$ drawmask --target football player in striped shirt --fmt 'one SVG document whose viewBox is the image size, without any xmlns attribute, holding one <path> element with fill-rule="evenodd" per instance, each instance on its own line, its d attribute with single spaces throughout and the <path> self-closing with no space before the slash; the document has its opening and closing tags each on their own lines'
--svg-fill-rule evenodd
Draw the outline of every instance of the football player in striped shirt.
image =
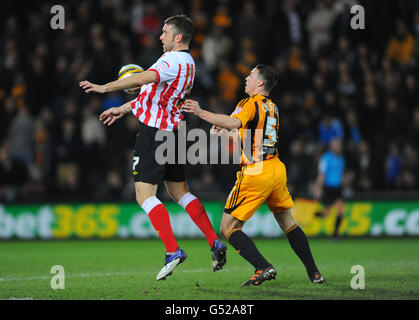
<svg viewBox="0 0 419 320">
<path fill-rule="evenodd" d="M 162 280 L 171 275 L 175 267 L 186 259 L 187 255 L 179 246 L 174 236 L 170 222 L 168 211 L 156 196 L 158 184 L 164 182 L 168 192 L 175 201 L 187 211 L 190 216 L 206 237 L 212 253 L 212 263 L 213 271 L 221 270 L 226 261 L 226 247 L 218 238 L 212 226 L 202 203 L 192 194 L 188 191 L 183 164 L 178 163 L 178 154 L 175 155 L 176 164 L 161 163 L 156 157 L 156 151 L 163 142 L 155 138 L 161 130 L 173 132 L 175 138 L 174 143 L 178 143 L 177 134 L 178 125 L 183 118 L 181 106 L 192 88 L 195 76 L 195 63 L 189 52 L 189 43 L 192 37 L 194 26 L 192 21 L 184 15 L 177 15 L 166 19 L 160 38 L 162 42 L 164 54 L 146 71 L 102 85 L 93 84 L 88 81 L 80 81 L 80 86 L 88 93 L 93 92 L 102 93 L 133 88 L 141 86 L 141 91 L 136 99 L 116 108 L 111 108 L 100 114 L 100 119 L 106 124 L 110 125 L 127 113 L 132 113 L 139 119 L 140 127 L 135 142 L 133 162 L 133 175 L 135 183 L 136 200 L 148 215 L 154 228 L 162 240 L 166 250 L 165 263 L 155 280 Z M 174 150 L 178 150 L 177 144 Z"/>
<path fill-rule="evenodd" d="M 292 248 L 304 264 L 310 280 L 314 283 L 323 283 L 324 279 L 314 262 L 306 235 L 293 219 L 292 210 L 294 203 L 288 190 L 285 165 L 279 160 L 278 151 L 279 115 L 278 107 L 268 96 L 272 88 L 276 85 L 278 77 L 276 72 L 272 67 L 265 65 L 257 65 L 246 78 L 245 92 L 250 96 L 240 101 L 231 116 L 212 113 L 200 108 L 199 103 L 193 100 L 186 100 L 183 108 L 185 112 L 191 113 L 212 124 L 212 133 L 220 129 L 239 129 L 242 151 L 241 162 L 242 168 L 237 174 L 237 180 L 226 202 L 221 223 L 221 232 L 227 240 L 237 251 L 241 256 L 254 266 L 255 272 L 253 276 L 242 285 L 245 286 L 260 285 L 263 281 L 275 279 L 277 273 L 274 267 L 264 257 L 256 247 L 254 243 L 242 230 L 245 223 L 265 201 L 279 225 L 286 235 Z"/>
</svg>

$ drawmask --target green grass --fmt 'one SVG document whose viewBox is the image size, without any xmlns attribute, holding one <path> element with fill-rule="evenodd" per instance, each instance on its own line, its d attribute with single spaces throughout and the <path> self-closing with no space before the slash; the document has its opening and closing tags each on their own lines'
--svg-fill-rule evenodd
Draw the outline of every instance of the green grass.
<svg viewBox="0 0 419 320">
<path fill-rule="evenodd" d="M 223 271 L 212 273 L 209 247 L 205 240 L 179 240 L 179 244 L 188 254 L 187 260 L 174 270 L 174 274 L 165 281 L 155 281 L 155 277 L 162 266 L 164 254 L 162 243 L 158 240 L 60 241 L 28 241 L 0 242 L 0 299 L 176 299 L 204 300 L 209 299 L 236 299 L 240 300 L 267 299 L 419 299 L 419 241 L 415 239 L 344 239 L 338 243 L 327 239 L 311 239 L 310 244 L 317 264 L 327 281 L 326 285 L 314 285 L 309 282 L 303 266 L 290 247 L 288 241 L 283 239 L 256 239 L 255 242 L 262 253 L 278 270 L 277 280 L 268 281 L 257 287 L 240 288 L 240 284 L 252 276 L 253 268 L 228 245 L 228 261 Z M 51 277 L 50 270 L 53 265 L 62 265 L 65 270 L 65 290 L 52 290 L 50 286 Z M 351 290 L 351 267 L 358 264 L 365 268 L 365 290 Z"/>
</svg>

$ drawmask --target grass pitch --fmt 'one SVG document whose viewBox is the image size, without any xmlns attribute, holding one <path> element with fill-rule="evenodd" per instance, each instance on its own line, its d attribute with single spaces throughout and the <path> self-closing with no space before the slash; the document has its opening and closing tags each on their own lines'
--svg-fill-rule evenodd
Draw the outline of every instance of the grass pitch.
<svg viewBox="0 0 419 320">
<path fill-rule="evenodd" d="M 210 251 L 207 243 L 204 239 L 192 240 L 179 240 L 180 246 L 187 252 L 188 256 L 184 263 L 177 267 L 171 277 L 164 281 L 154 281 L 163 264 L 164 250 L 161 240 L 133 240 L 83 241 L 79 240 L 61 241 L 24 241 L 0 242 L 0 299 L 134 299 L 213 300 L 233 299 L 237 300 L 304 299 L 419 299 L 419 239 L 343 239 L 337 243 L 327 239 L 310 239 L 313 255 L 320 270 L 328 282 L 324 285 L 314 285 L 309 282 L 305 269 L 290 247 L 287 239 L 256 239 L 255 242 L 262 253 L 278 270 L 277 280 L 268 281 L 257 287 L 242 288 L 239 286 L 253 274 L 253 267 L 238 255 L 228 243 L 227 263 L 223 270 L 215 273 L 212 272 Z M 54 265 L 62 265 L 65 271 L 65 290 L 51 290 L 51 279 L 54 275 L 49 272 Z M 353 265 L 363 265 L 365 272 L 365 290 L 352 290 L 350 281 L 355 275 L 350 272 Z"/>
</svg>

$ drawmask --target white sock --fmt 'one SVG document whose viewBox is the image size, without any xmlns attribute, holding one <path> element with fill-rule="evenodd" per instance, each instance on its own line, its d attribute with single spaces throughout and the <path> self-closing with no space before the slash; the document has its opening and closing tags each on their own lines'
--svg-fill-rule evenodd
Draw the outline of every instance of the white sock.
<svg viewBox="0 0 419 320">
<path fill-rule="evenodd" d="M 178 201 L 178 204 L 184 209 L 186 208 L 189 203 L 196 199 L 197 199 L 194 195 L 188 192 Z"/>
<path fill-rule="evenodd" d="M 157 197 L 153 196 L 146 199 L 141 206 L 144 211 L 148 214 L 154 209 L 157 205 L 162 204 L 160 200 Z"/>
</svg>

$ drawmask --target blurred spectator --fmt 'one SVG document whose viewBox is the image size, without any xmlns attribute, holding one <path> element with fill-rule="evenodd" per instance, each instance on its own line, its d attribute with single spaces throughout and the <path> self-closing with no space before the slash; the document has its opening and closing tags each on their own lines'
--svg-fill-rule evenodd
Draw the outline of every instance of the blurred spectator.
<svg viewBox="0 0 419 320">
<path fill-rule="evenodd" d="M 305 182 L 309 175 L 310 159 L 305 153 L 304 146 L 304 141 L 303 137 L 298 137 L 291 142 L 290 151 L 290 156 L 292 159 L 287 166 L 287 173 L 288 185 L 291 193 L 295 195 L 296 197 L 301 196 L 308 194 L 307 184 Z"/>
<path fill-rule="evenodd" d="M 347 111 L 346 116 L 346 121 L 348 128 L 351 145 L 352 143 L 355 147 L 356 146 L 360 143 L 362 137 L 358 126 L 358 122 L 356 114 L 353 109 L 351 109 Z"/>
<path fill-rule="evenodd" d="M 415 38 L 418 38 L 419 36 L 419 11 L 416 11 L 414 14 L 414 26 Z"/>
<path fill-rule="evenodd" d="M 402 94 L 406 97 L 402 100 L 405 100 L 409 108 L 412 109 L 419 100 L 419 94 L 417 82 L 416 78 L 414 74 L 410 73 L 406 75 L 405 82 L 405 90 Z"/>
<path fill-rule="evenodd" d="M 408 124 L 407 117 L 406 108 L 398 108 L 396 98 L 392 96 L 386 99 L 385 108 L 385 116 L 383 125 L 386 135 L 389 139 L 396 137 L 401 137 L 403 132 L 407 130 Z"/>
<path fill-rule="evenodd" d="M 9 136 L 8 140 L 10 147 L 10 154 L 12 158 L 17 160 L 21 162 L 28 167 L 33 160 L 34 154 L 34 141 L 35 143 L 34 134 L 34 120 L 28 112 L 26 107 L 23 106 L 19 108 L 16 118 L 12 120 L 9 131 Z"/>
<path fill-rule="evenodd" d="M 402 166 L 404 169 L 408 169 L 414 171 L 417 164 L 418 159 L 418 155 L 416 150 L 413 146 L 413 145 L 407 142 L 403 145 L 402 162 Z"/>
<path fill-rule="evenodd" d="M 413 35 L 408 31 L 404 22 L 398 19 L 396 26 L 396 33 L 391 38 L 388 45 L 387 50 L 387 57 L 401 64 L 405 64 L 411 60 L 414 49 L 415 41 Z"/>
<path fill-rule="evenodd" d="M 61 126 L 60 131 L 57 138 L 56 155 L 58 161 L 63 162 L 75 162 L 80 158 L 81 144 L 80 134 L 73 119 L 68 118 L 64 120 Z"/>
<path fill-rule="evenodd" d="M 352 80 L 349 74 L 345 71 L 340 74 L 340 76 L 339 81 L 337 85 L 337 92 L 342 95 L 346 96 L 350 96 L 356 94 L 356 86 L 354 82 Z"/>
<path fill-rule="evenodd" d="M 92 107 L 89 106 L 83 110 L 83 118 L 81 124 L 81 138 L 83 145 L 89 147 L 93 145 L 104 146 L 106 141 L 105 128 L 99 120 L 98 116 L 94 112 Z"/>
<path fill-rule="evenodd" d="M 258 13 L 253 1 L 245 1 L 243 4 L 243 9 L 236 14 L 240 17 L 237 20 L 237 24 L 235 24 L 235 33 L 240 36 L 236 40 L 240 42 L 245 39 L 252 45 L 257 48 L 262 48 L 263 44 L 264 37 L 261 37 L 261 33 L 265 33 L 266 31 L 260 29 L 263 28 L 263 21 L 261 17 Z"/>
<path fill-rule="evenodd" d="M 115 168 L 106 173 L 106 180 L 95 189 L 94 197 L 102 201 L 116 201 L 114 202 L 120 201 L 122 196 L 123 188 L 124 187 L 122 178 L 120 174 Z"/>
<path fill-rule="evenodd" d="M 202 55 L 203 59 L 210 71 L 213 71 L 218 65 L 219 60 L 226 57 L 233 44 L 230 38 L 225 35 L 221 27 L 214 26 L 210 34 L 205 38 L 202 47 Z"/>
<path fill-rule="evenodd" d="M 343 127 L 341 122 L 338 118 L 334 117 L 328 112 L 326 112 L 323 117 L 321 122 L 318 127 L 320 140 L 321 143 L 327 146 L 332 139 L 334 138 L 338 138 L 343 139 L 344 137 L 344 132 Z"/>
<path fill-rule="evenodd" d="M 398 188 L 404 190 L 416 190 L 418 187 L 417 182 L 417 178 L 414 173 L 410 170 L 406 169 L 403 169 L 402 174 L 401 172 L 400 178 L 398 182 Z"/>
<path fill-rule="evenodd" d="M 388 189 L 394 189 L 396 186 L 397 179 L 401 171 L 401 168 L 402 158 L 399 152 L 399 148 L 397 144 L 395 142 L 391 142 L 389 148 L 386 158 L 385 167 L 385 171 L 386 185 Z"/>
<path fill-rule="evenodd" d="M 253 43 L 251 39 L 246 37 L 243 37 L 240 42 L 241 43 L 240 54 L 238 58 L 238 62 L 236 65 L 236 69 L 240 75 L 244 78 L 248 76 L 256 64 L 256 57 L 255 53 L 253 49 Z"/>
<path fill-rule="evenodd" d="M 36 165 L 32 165 L 29 169 L 29 182 L 25 183 L 22 189 L 22 196 L 25 200 L 30 202 L 39 201 L 46 201 L 47 188 L 42 175 L 40 168 Z"/>
<path fill-rule="evenodd" d="M 0 201 L 14 201 L 17 199 L 19 192 L 19 188 L 27 179 L 27 169 L 25 165 L 20 161 L 11 157 L 8 149 L 8 145 L 4 144 L 0 148 Z"/>
<path fill-rule="evenodd" d="M 355 52 L 353 50 L 349 42 L 348 38 L 342 36 L 338 38 L 338 49 L 335 55 L 336 62 L 339 61 L 344 61 L 351 67 L 354 65 L 356 58 Z"/>
<path fill-rule="evenodd" d="M 79 168 L 76 164 L 72 163 L 61 163 L 57 168 L 57 187 L 55 191 L 60 198 L 67 201 L 75 198 L 79 198 L 80 194 L 79 183 L 80 183 L 79 176 Z"/>
<path fill-rule="evenodd" d="M 158 37 L 161 32 L 162 22 L 162 18 L 158 15 L 157 8 L 155 3 L 148 2 L 146 3 L 144 13 L 142 17 L 139 21 L 138 31 L 140 44 L 144 45 L 146 37 L 149 36 Z"/>
<path fill-rule="evenodd" d="M 355 160 L 356 158 L 357 164 L 356 173 L 358 182 L 357 187 L 362 190 L 371 190 L 373 183 L 371 177 L 373 174 L 373 169 L 374 165 L 373 160 L 370 153 L 370 149 L 368 143 L 364 140 L 359 143 L 357 150 Z"/>
<path fill-rule="evenodd" d="M 413 116 L 411 121 L 411 125 L 409 125 L 409 129 L 408 134 L 409 140 L 413 143 L 414 143 L 416 149 L 419 149 L 419 107 L 415 107 L 417 108 L 413 111 Z"/>
<path fill-rule="evenodd" d="M 302 20 L 299 12 L 296 8 L 296 2 L 290 0 L 286 0 L 282 2 L 282 7 L 279 14 L 278 25 L 279 32 L 280 38 L 279 36 L 278 40 L 282 41 L 281 46 L 286 47 L 292 44 L 301 45 L 304 38 Z"/>
<path fill-rule="evenodd" d="M 134 33 L 139 34 L 141 33 L 141 25 L 143 18 L 145 14 L 145 0 L 135 0 L 132 6 L 131 11 L 131 28 Z"/>
<path fill-rule="evenodd" d="M 231 26 L 232 22 L 231 16 L 230 16 L 228 8 L 225 4 L 220 4 L 216 7 L 216 11 L 212 21 L 214 25 L 223 28 L 227 28 Z"/>
<path fill-rule="evenodd" d="M 44 107 L 40 113 L 40 116 L 36 119 L 35 126 L 35 159 L 34 164 L 37 165 L 43 178 L 47 177 L 50 167 L 51 153 L 50 146 L 51 142 L 50 135 L 50 127 L 51 115 L 47 107 Z"/>
<path fill-rule="evenodd" d="M 15 101 L 13 97 L 9 96 L 4 100 L 2 109 L 0 106 L 0 144 L 4 143 L 7 138 L 9 127 L 17 112 L 17 109 Z"/>
<path fill-rule="evenodd" d="M 331 38 L 331 28 L 333 21 L 334 17 L 334 13 L 332 8 L 326 6 L 324 0 L 316 0 L 315 5 L 315 9 L 311 11 L 307 18 L 306 27 L 309 37 L 309 44 L 312 49 L 317 49 L 321 48 L 326 47 L 330 44 Z"/>
<path fill-rule="evenodd" d="M 217 80 L 219 95 L 224 102 L 232 103 L 235 98 L 236 98 L 240 84 L 240 79 L 231 68 L 230 64 L 225 60 L 221 60 L 220 65 L 220 69 Z"/>
</svg>

